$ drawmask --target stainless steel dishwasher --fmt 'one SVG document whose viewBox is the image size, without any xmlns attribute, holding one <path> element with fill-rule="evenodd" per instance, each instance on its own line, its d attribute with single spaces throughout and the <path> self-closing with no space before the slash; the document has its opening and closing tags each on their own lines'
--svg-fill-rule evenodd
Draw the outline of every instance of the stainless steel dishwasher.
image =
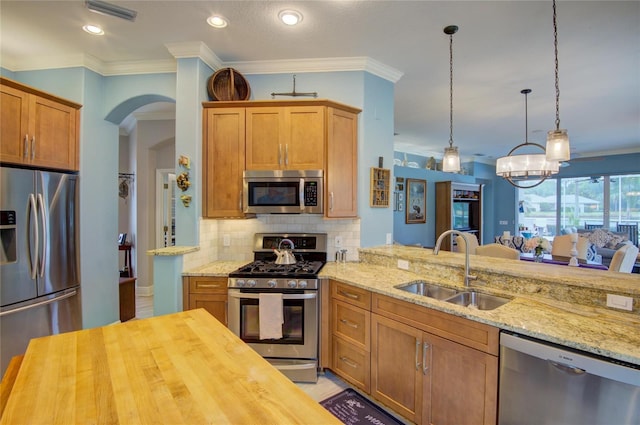
<svg viewBox="0 0 640 425">
<path fill-rule="evenodd" d="M 534 425 L 584 425 L 588 424 L 609 425 L 640 424 L 640 367 L 600 357 L 583 352 L 503 331 L 500 337 L 499 425 L 529 424 Z"/>
</svg>

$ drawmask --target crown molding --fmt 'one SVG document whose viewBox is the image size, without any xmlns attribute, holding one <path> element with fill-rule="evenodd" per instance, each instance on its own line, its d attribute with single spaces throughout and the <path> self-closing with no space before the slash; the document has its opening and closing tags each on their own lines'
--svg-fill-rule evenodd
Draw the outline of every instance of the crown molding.
<svg viewBox="0 0 640 425">
<path fill-rule="evenodd" d="M 360 71 L 366 71 L 380 77 L 395 83 L 403 76 L 403 72 L 368 57 L 342 57 L 338 58 L 313 58 L 289 60 L 249 61 L 226 62 L 224 66 L 234 68 L 246 75 L 255 74 L 260 74 L 319 72 Z"/>
<path fill-rule="evenodd" d="M 204 42 L 185 42 L 181 43 L 171 43 L 164 45 L 176 59 L 183 58 L 199 58 L 205 62 L 210 67 L 215 70 L 225 67 L 223 62 Z"/>
<path fill-rule="evenodd" d="M 104 62 L 94 56 L 83 54 L 78 55 L 50 56 L 45 56 L 25 58 L 18 60 L 14 58 L 3 58 L 3 67 L 9 69 L 14 72 L 81 67 L 89 69 L 103 76 L 108 76 L 140 74 L 175 73 L 177 68 L 175 59 L 146 61 L 132 61 Z"/>
<path fill-rule="evenodd" d="M 247 75 L 252 74 L 261 74 L 319 72 L 364 71 L 395 83 L 403 76 L 403 72 L 368 57 L 311 58 L 288 60 L 250 61 L 224 62 L 203 42 L 168 43 L 165 46 L 174 58 L 165 60 L 150 60 L 105 62 L 90 55 L 83 54 L 59 56 L 22 58 L 3 57 L 3 66 L 15 72 L 36 70 L 79 67 L 84 67 L 104 76 L 168 73 L 175 73 L 177 69 L 176 59 L 187 58 L 199 58 L 214 70 L 231 67 Z"/>
</svg>

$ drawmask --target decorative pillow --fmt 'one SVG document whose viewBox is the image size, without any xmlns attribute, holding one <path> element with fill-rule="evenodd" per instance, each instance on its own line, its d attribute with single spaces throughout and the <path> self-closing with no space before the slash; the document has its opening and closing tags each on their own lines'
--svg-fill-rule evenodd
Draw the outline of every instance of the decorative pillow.
<svg viewBox="0 0 640 425">
<path fill-rule="evenodd" d="M 605 247 L 613 249 L 619 244 L 625 240 L 627 239 L 627 237 L 622 235 L 610 234 L 610 239 L 607 243 Z"/>
<path fill-rule="evenodd" d="M 595 229 L 588 238 L 590 242 L 599 248 L 603 247 L 610 241 L 612 234 L 606 230 L 602 229 Z"/>
<path fill-rule="evenodd" d="M 617 244 L 613 249 L 617 250 L 621 248 L 627 244 L 632 244 L 632 242 L 628 240 L 623 240 L 623 241 Z"/>
</svg>

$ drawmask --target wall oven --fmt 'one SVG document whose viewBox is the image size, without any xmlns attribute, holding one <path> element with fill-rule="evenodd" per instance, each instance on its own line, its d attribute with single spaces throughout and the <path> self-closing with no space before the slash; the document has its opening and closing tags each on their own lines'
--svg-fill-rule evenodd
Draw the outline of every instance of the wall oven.
<svg viewBox="0 0 640 425">
<path fill-rule="evenodd" d="M 243 204 L 245 213 L 266 214 L 271 213 L 294 214 L 323 214 L 323 170 L 245 170 L 243 174 Z"/>
<path fill-rule="evenodd" d="M 326 234 L 255 234 L 254 261 L 229 274 L 228 289 L 228 327 L 246 343 L 292 380 L 298 382 L 317 382 L 319 349 L 320 281 L 317 276 L 326 261 Z M 279 246 L 281 239 L 288 239 L 294 243 L 293 252 L 296 260 L 295 264 L 276 264 L 273 249 Z M 274 338 L 261 336 L 262 319 L 270 314 L 281 315 L 281 334 Z M 265 297 L 261 294 L 277 294 L 275 307 L 273 301 L 266 303 Z"/>
</svg>

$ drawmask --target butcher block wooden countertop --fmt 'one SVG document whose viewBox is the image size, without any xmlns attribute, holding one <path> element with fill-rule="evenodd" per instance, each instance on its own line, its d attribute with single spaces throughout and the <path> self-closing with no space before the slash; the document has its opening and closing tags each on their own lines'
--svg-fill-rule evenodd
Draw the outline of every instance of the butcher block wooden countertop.
<svg viewBox="0 0 640 425">
<path fill-rule="evenodd" d="M 247 345 L 203 309 L 198 309 L 86 330 L 33 339 L 27 349 L 0 423 L 5 424 L 274 424 L 340 424 L 337 419 L 256 353 Z"/>
</svg>

